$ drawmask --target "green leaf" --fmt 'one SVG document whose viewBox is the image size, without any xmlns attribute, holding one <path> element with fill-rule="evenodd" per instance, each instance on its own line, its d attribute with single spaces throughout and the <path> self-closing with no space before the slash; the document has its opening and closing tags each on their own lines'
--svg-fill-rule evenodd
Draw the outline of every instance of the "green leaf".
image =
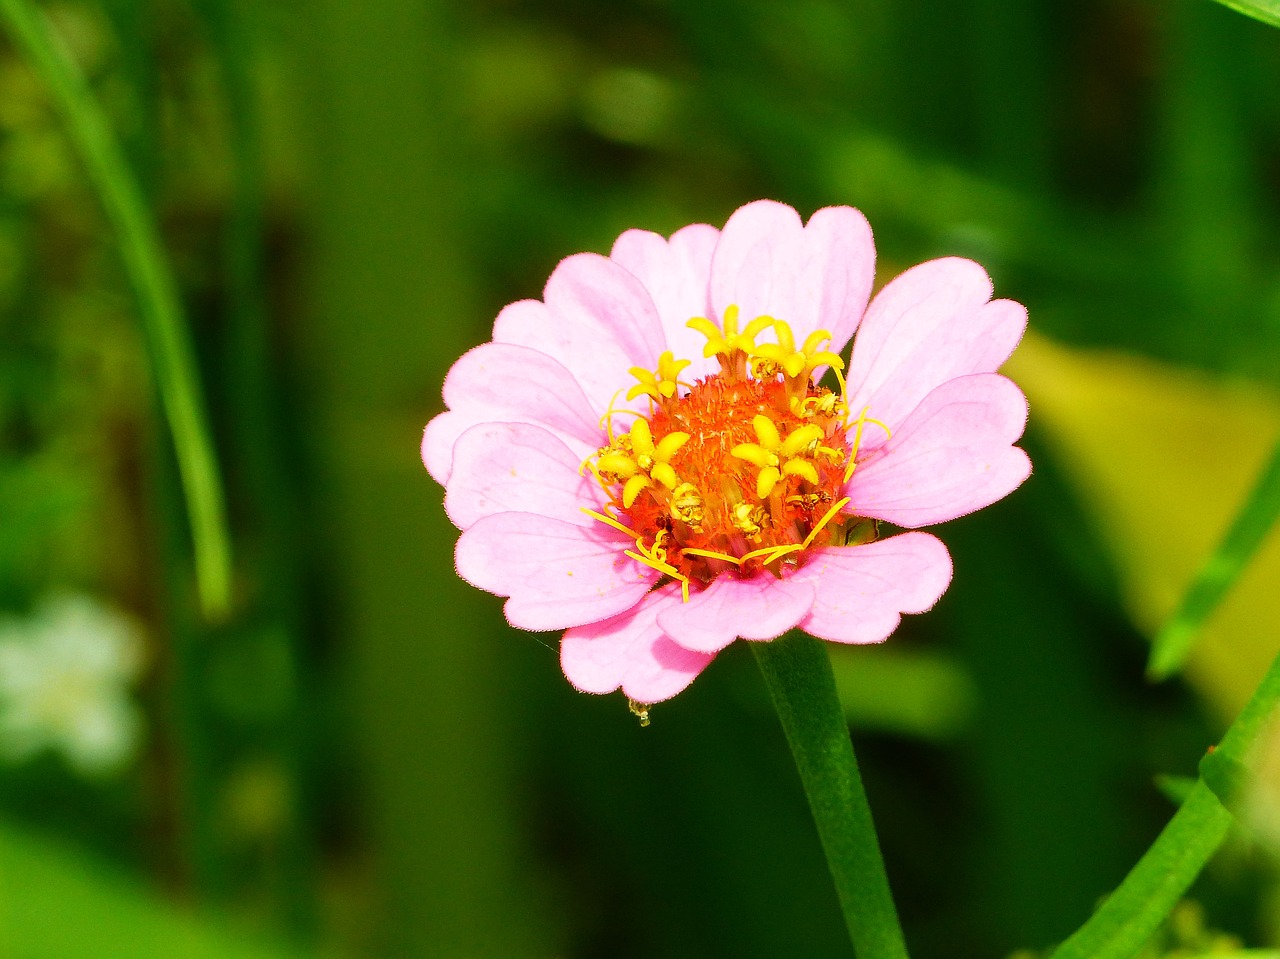
<svg viewBox="0 0 1280 959">
<path fill-rule="evenodd" d="M 1220 3 L 1246 16 L 1275 27 L 1280 27 L 1280 0 L 1216 0 Z"/>
<path fill-rule="evenodd" d="M 191 346 L 176 285 L 142 192 L 103 113 L 79 70 L 51 28 L 46 16 L 28 0 L 0 0 L 0 13 L 37 73 L 47 85 L 66 125 L 66 129 L 116 233 L 123 262 L 135 292 L 161 401 L 173 439 L 190 521 L 199 594 L 205 614 L 215 619 L 227 612 L 231 575 L 230 544 L 221 482 Z"/>
<path fill-rule="evenodd" d="M 1198 781 L 1195 777 L 1177 776 L 1164 774 L 1156 776 L 1154 782 L 1157 789 L 1172 803 L 1177 806 L 1182 805 L 1187 799 Z"/>
</svg>

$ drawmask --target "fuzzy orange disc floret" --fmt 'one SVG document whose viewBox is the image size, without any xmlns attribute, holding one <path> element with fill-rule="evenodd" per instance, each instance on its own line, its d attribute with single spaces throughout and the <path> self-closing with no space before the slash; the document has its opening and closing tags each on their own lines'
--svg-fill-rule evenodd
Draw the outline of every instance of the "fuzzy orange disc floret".
<svg viewBox="0 0 1280 959">
<path fill-rule="evenodd" d="M 749 573 L 764 568 L 774 571 L 801 561 L 799 546 L 826 546 L 837 533 L 829 512 L 840 497 L 850 447 L 837 398 L 824 388 L 809 386 L 801 396 L 784 379 L 758 379 L 721 372 L 697 381 L 687 393 L 658 405 L 646 422 L 655 447 L 674 433 L 688 436 L 666 460 L 675 475 L 660 483 L 650 482 L 624 506 L 620 479 L 612 490 L 615 506 L 640 540 L 665 550 L 665 562 L 689 579 L 705 584 L 730 567 Z"/>
</svg>

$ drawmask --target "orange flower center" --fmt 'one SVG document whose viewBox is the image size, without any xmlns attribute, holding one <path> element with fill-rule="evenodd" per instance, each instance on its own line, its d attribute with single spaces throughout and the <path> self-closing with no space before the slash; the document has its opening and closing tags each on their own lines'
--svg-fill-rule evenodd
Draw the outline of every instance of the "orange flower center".
<svg viewBox="0 0 1280 959">
<path fill-rule="evenodd" d="M 848 501 L 841 494 L 854 468 L 858 444 L 869 422 L 866 411 L 850 423 L 843 395 L 842 360 L 822 347 L 831 337 L 824 331 L 815 332 L 798 349 L 788 324 L 771 317 L 758 317 L 739 332 L 736 307 L 727 309 L 722 327 L 700 317 L 688 324 L 708 337 L 704 355 L 718 357 L 721 370 L 690 385 L 677 378 L 689 363 L 664 352 L 655 370 L 632 369 L 637 382 L 627 397 L 649 396 L 650 414 L 610 410 L 606 417 L 611 442 L 587 461 L 608 497 L 613 512 L 588 514 L 635 537 L 636 549 L 626 555 L 681 582 L 686 595 L 691 582 L 705 585 L 729 569 L 749 576 L 764 571 L 777 575 L 800 564 L 807 548 L 848 542 L 850 519 L 840 514 Z M 833 367 L 840 382 L 840 395 L 813 382 L 816 368 Z M 614 432 L 614 418 L 625 413 L 636 417 L 626 435 Z M 772 327 L 778 342 L 755 344 L 755 337 Z M 858 535 L 874 537 L 873 524 L 857 524 Z"/>
</svg>

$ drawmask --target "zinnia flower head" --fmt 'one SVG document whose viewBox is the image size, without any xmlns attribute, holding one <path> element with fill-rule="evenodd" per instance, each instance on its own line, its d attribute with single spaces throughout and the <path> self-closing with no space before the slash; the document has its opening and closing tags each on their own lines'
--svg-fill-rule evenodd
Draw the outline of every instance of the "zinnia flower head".
<svg viewBox="0 0 1280 959">
<path fill-rule="evenodd" d="M 1026 400 L 1014 383 L 996 373 L 1023 335 L 1027 312 L 1016 302 L 992 299 L 992 283 L 980 265 L 956 257 L 925 262 L 889 282 L 870 303 L 875 253 L 870 228 L 857 209 L 822 208 L 805 225 L 793 208 L 760 200 L 735 211 L 722 230 L 697 223 L 669 237 L 635 229 L 620 235 L 608 257 L 580 253 L 559 263 L 541 299 L 511 303 L 495 320 L 493 339 L 459 358 L 444 382 L 445 411 L 427 425 L 422 446 L 423 463 L 446 489 L 445 508 L 460 530 L 456 566 L 466 581 L 503 597 L 509 623 L 530 630 L 564 630 L 560 662 L 571 684 L 590 693 L 622 692 L 639 704 L 655 703 L 681 692 L 721 649 L 737 638 L 766 642 L 797 626 L 818 638 L 844 643 L 879 643 L 895 630 L 903 613 L 923 613 L 940 598 L 952 576 L 950 556 L 936 536 L 912 531 L 879 539 L 879 521 L 912 530 L 967 514 L 1004 497 L 1030 474 L 1030 461 L 1016 443 L 1026 422 Z M 847 367 L 840 353 L 858 331 Z"/>
</svg>

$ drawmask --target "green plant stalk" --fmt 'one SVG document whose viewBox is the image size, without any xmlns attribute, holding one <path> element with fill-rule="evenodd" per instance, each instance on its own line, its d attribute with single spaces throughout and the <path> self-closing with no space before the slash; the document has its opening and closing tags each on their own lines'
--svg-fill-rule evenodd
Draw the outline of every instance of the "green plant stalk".
<svg viewBox="0 0 1280 959">
<path fill-rule="evenodd" d="M 904 959 L 908 955 L 888 881 L 868 801 L 861 780 L 827 652 L 820 641 L 798 632 L 777 640 L 750 644 L 777 710 L 807 796 L 855 951 L 859 959 Z"/>
<path fill-rule="evenodd" d="M 1226 837 L 1233 817 L 1201 775 L 1176 814 L 1120 885 L 1097 910 L 1092 917 L 1051 954 L 1051 959 L 1125 959 L 1137 955 L 1192 883 Z M 1280 703 L 1280 656 L 1276 657 L 1244 710 L 1228 730 L 1212 756 L 1227 762 L 1245 763 L 1265 725 Z"/>
<path fill-rule="evenodd" d="M 1218 2 L 1244 15 L 1275 27 L 1280 27 L 1280 0 L 1218 0 Z"/>
<path fill-rule="evenodd" d="M 135 292 L 162 405 L 174 443 L 192 536 L 198 592 L 204 614 L 211 619 L 225 615 L 229 604 L 231 561 L 222 485 L 202 399 L 193 352 L 176 285 L 142 192 L 84 78 L 42 14 L 29 0 L 0 0 L 0 11 L 36 71 L 46 83 L 66 125 L 67 132 L 102 203 L 117 238 L 123 262 Z"/>
<path fill-rule="evenodd" d="M 1203 624 L 1216 609 L 1244 570 L 1280 515 L 1280 442 L 1276 443 L 1254 486 L 1223 540 L 1201 569 L 1173 617 L 1161 630 L 1154 641 L 1147 668 L 1149 679 L 1164 679 L 1178 672 L 1184 663 Z"/>
</svg>

